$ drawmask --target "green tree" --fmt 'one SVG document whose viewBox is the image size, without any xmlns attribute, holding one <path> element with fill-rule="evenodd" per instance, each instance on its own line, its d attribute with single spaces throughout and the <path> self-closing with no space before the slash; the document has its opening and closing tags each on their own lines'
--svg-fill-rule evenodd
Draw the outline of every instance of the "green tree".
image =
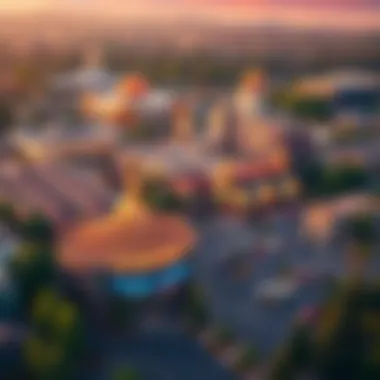
<svg viewBox="0 0 380 380">
<path fill-rule="evenodd" d="M 68 359 L 73 358 L 79 353 L 82 347 L 83 339 L 83 326 L 80 314 L 74 304 L 64 299 L 55 291 L 51 289 L 46 289 L 39 292 L 33 301 L 32 310 L 32 322 L 36 332 L 42 337 L 52 340 L 56 344 L 63 349 Z"/>
<path fill-rule="evenodd" d="M 179 198 L 165 181 L 156 180 L 152 180 L 147 183 L 145 187 L 145 198 L 147 202 L 152 208 L 156 210 L 169 211 L 177 211 L 182 210 L 183 204 L 180 198 Z"/>
<path fill-rule="evenodd" d="M 0 223 L 5 225 L 10 231 L 14 232 L 18 232 L 19 226 L 19 221 L 16 215 L 16 212 L 12 204 L 8 202 L 3 202 L 1 203 L 0 204 Z"/>
<path fill-rule="evenodd" d="M 217 340 L 222 344 L 226 344 L 232 341 L 233 337 L 233 336 L 231 332 L 228 328 L 222 327 L 217 330 Z"/>
<path fill-rule="evenodd" d="M 287 344 L 280 354 L 275 363 L 271 377 L 272 380 L 288 380 L 295 379 L 297 375 L 312 370 L 313 361 L 314 359 L 313 344 L 310 332 L 307 326 L 297 325 L 294 330 L 294 331 Z"/>
<path fill-rule="evenodd" d="M 53 343 L 34 334 L 28 338 L 24 345 L 24 361 L 29 375 L 28 378 L 39 380 L 66 380 L 72 376 L 69 364 L 65 356 L 63 349 Z"/>
<path fill-rule="evenodd" d="M 340 194 L 348 191 L 365 187 L 368 183 L 369 178 L 366 172 L 361 167 L 354 165 L 343 165 L 336 167 L 328 167 L 317 162 L 315 162 L 301 169 L 299 175 L 307 194 L 311 196 L 324 196 Z"/>
<path fill-rule="evenodd" d="M 294 100 L 290 107 L 292 112 L 298 117 L 301 118 L 314 120 L 321 121 L 328 119 L 331 113 L 330 108 L 329 102 L 327 100 L 323 99 L 308 97 L 303 97 Z"/>
<path fill-rule="evenodd" d="M 352 276 L 357 276 L 360 281 L 366 268 L 368 260 L 376 238 L 376 231 L 373 217 L 369 214 L 363 213 L 352 215 L 346 222 L 348 235 L 351 242 L 351 248 L 348 252 L 349 257 L 352 266 L 350 271 Z"/>
<path fill-rule="evenodd" d="M 136 308 L 133 302 L 125 299 L 124 297 L 112 297 L 110 300 L 110 305 L 107 315 L 107 319 L 111 327 L 117 329 L 122 329 L 129 326 L 129 322 L 130 322 L 134 315 L 133 311 L 137 309 Z"/>
<path fill-rule="evenodd" d="M 325 318 L 317 327 L 316 332 L 325 329 L 325 324 L 331 325 L 327 328 L 328 334 L 324 334 L 324 339 L 318 339 L 316 342 L 316 371 L 323 379 L 330 380 L 338 378 L 344 378 L 348 380 L 359 379 L 362 368 L 362 361 L 368 353 L 364 344 L 365 336 L 363 333 L 361 318 L 363 311 L 369 307 L 371 310 L 373 306 L 366 302 L 365 297 L 366 290 L 358 283 L 347 286 L 335 306 L 338 312 L 333 320 Z"/>
<path fill-rule="evenodd" d="M 257 364 L 258 360 L 258 354 L 257 350 L 253 347 L 248 347 L 244 352 L 237 365 L 239 369 L 243 371 L 251 368 Z"/>
<path fill-rule="evenodd" d="M 198 289 L 191 287 L 188 291 L 187 297 L 186 308 L 185 312 L 188 318 L 199 327 L 203 327 L 207 323 L 208 319 L 208 315 L 203 295 L 201 293 Z"/>
<path fill-rule="evenodd" d="M 38 214 L 36 214 L 29 217 L 22 223 L 20 228 L 22 237 L 27 241 L 33 243 L 50 246 L 54 241 L 54 230 L 52 225 L 50 221 L 43 216 Z"/>
<path fill-rule="evenodd" d="M 130 367 L 126 366 L 115 369 L 112 375 L 112 380 L 137 380 L 141 379 L 141 378 L 136 370 Z"/>
<path fill-rule="evenodd" d="M 289 88 L 285 88 L 275 92 L 271 95 L 271 103 L 276 107 L 283 110 L 288 111 L 298 117 L 298 118 L 311 120 L 322 121 L 326 120 L 331 114 L 331 105 L 329 100 L 320 97 L 312 96 L 306 96 L 295 93 L 293 89 Z"/>
<path fill-rule="evenodd" d="M 10 264 L 10 270 L 21 297 L 22 303 L 25 307 L 25 311 L 28 311 L 32 301 L 37 292 L 52 281 L 55 273 L 54 258 L 53 252 L 49 248 L 33 243 L 23 243 L 18 249 L 14 256 L 14 257 Z"/>
<path fill-rule="evenodd" d="M 84 326 L 80 315 L 76 307 L 70 302 L 60 296 L 58 292 L 50 288 L 46 288 L 38 293 L 33 299 L 31 317 L 31 322 L 33 329 L 33 334 L 26 344 L 25 351 L 25 363 L 31 374 L 37 379 L 47 379 L 45 380 L 61 379 L 65 380 L 72 377 L 76 362 L 82 351 L 84 342 Z M 46 356 L 44 357 L 43 353 L 46 349 Z"/>
<path fill-rule="evenodd" d="M 320 162 L 314 161 L 309 164 L 302 167 L 299 171 L 299 176 L 303 186 L 303 188 L 306 194 L 311 196 L 320 194 L 321 190 L 323 171 L 323 166 Z"/>
<path fill-rule="evenodd" d="M 322 309 L 320 318 L 312 328 L 304 328 L 307 326 L 297 326 L 289 343 L 284 348 L 276 363 L 271 380 L 293 380 L 299 375 L 305 373 L 311 373 L 322 379 L 329 380 L 343 379 L 348 380 L 363 379 L 368 380 L 377 379 L 380 373 L 379 349 L 380 333 L 380 289 L 379 284 L 364 284 L 356 281 L 343 284 L 339 290 Z"/>
<path fill-rule="evenodd" d="M 52 317 L 59 308 L 61 301 L 56 291 L 50 288 L 48 288 L 40 291 L 35 297 L 33 301 L 31 317 L 31 321 L 33 325 L 35 330 L 39 336 L 46 338 L 51 337 L 54 326 L 54 321 Z"/>
</svg>

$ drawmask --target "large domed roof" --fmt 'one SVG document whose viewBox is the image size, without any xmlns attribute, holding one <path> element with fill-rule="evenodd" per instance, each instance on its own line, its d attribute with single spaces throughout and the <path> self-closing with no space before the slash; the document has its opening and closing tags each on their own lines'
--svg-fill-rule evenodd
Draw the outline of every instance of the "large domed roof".
<svg viewBox="0 0 380 380">
<path fill-rule="evenodd" d="M 142 170 L 137 160 L 131 160 L 126 167 L 125 182 L 128 189 L 128 194 L 120 199 L 114 212 L 102 218 L 95 219 L 76 226 L 63 237 L 59 245 L 59 259 L 62 266 L 77 270 L 83 270 L 104 269 L 116 273 L 135 273 L 151 271 L 169 266 L 183 258 L 194 245 L 196 238 L 195 232 L 180 215 L 171 215 L 153 212 L 146 206 L 141 194 L 142 181 L 140 171 Z"/>
</svg>

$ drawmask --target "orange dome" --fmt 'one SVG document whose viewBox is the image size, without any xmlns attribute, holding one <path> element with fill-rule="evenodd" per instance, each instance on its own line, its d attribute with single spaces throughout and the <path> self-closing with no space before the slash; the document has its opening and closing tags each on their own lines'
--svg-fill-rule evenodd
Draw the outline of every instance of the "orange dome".
<svg viewBox="0 0 380 380">
<path fill-rule="evenodd" d="M 116 91 L 128 97 L 135 98 L 139 98 L 147 94 L 149 90 L 149 85 L 143 75 L 139 74 L 129 75 L 125 76 L 117 86 Z"/>
</svg>

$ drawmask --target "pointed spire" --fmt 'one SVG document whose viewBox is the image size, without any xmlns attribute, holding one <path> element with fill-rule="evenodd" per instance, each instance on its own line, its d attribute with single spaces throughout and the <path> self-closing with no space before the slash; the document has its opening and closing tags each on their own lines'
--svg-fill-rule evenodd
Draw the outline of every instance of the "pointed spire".
<svg viewBox="0 0 380 380">
<path fill-rule="evenodd" d="M 84 59 L 84 66 L 88 68 L 101 68 L 103 65 L 103 56 L 104 58 L 103 52 L 101 48 L 97 46 L 92 46 L 85 52 Z"/>
<path fill-rule="evenodd" d="M 184 102 L 180 102 L 175 104 L 173 108 L 173 133 L 172 137 L 174 141 L 179 142 L 188 142 L 192 140 L 194 136 L 192 115 L 188 105 Z"/>
<path fill-rule="evenodd" d="M 116 212 L 123 216 L 123 217 L 140 218 L 146 215 L 149 211 L 143 196 L 143 188 L 144 184 L 143 177 L 143 171 L 142 164 L 136 159 L 130 158 L 124 166 L 123 174 L 124 178 L 124 193 L 116 207 Z"/>
<path fill-rule="evenodd" d="M 222 104 L 217 103 L 211 110 L 208 116 L 207 127 L 207 135 L 206 137 L 207 145 L 213 148 L 215 148 L 220 145 L 224 135 L 226 126 L 226 117 L 225 110 Z"/>
</svg>

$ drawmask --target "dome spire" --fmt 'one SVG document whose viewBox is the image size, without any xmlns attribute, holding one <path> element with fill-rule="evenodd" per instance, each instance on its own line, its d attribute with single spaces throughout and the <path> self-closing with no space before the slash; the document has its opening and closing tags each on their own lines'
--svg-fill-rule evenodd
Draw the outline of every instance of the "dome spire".
<svg viewBox="0 0 380 380">
<path fill-rule="evenodd" d="M 177 142 L 187 142 L 193 139 L 193 126 L 191 112 L 187 104 L 183 102 L 180 102 L 173 106 L 173 140 Z"/>
<path fill-rule="evenodd" d="M 144 183 L 143 178 L 143 169 L 141 163 L 136 159 L 129 159 L 124 168 L 123 173 L 124 193 L 116 206 L 115 212 L 124 217 L 134 218 L 138 219 L 148 214 L 149 210 L 145 203 L 143 196 L 143 187 Z"/>
</svg>

